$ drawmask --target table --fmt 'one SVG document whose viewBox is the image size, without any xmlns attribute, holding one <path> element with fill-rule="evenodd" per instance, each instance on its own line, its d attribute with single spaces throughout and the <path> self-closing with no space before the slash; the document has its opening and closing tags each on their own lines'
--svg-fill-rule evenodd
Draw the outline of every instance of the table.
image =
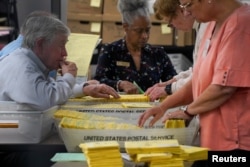
<svg viewBox="0 0 250 167">
<path fill-rule="evenodd" d="M 55 163 L 52 167 L 88 167 L 87 163 L 85 162 L 59 162 Z M 128 160 L 123 160 L 124 162 L 124 167 L 145 167 L 147 166 L 141 163 L 142 164 L 136 164 L 132 162 L 126 161 Z M 187 167 L 191 167 L 193 163 L 194 162 L 184 162 L 184 166 Z"/>
<path fill-rule="evenodd" d="M 58 133 L 54 132 L 47 138 L 41 142 L 37 144 L 4 144 L 0 143 L 0 162 L 1 166 L 7 166 L 6 164 L 12 163 L 11 164 L 11 166 L 38 167 L 51 167 L 54 163 L 49 160 L 57 153 L 60 152 L 67 152 L 66 148 L 63 142 L 59 137 Z M 5 158 L 8 157 L 9 159 Z"/>
</svg>

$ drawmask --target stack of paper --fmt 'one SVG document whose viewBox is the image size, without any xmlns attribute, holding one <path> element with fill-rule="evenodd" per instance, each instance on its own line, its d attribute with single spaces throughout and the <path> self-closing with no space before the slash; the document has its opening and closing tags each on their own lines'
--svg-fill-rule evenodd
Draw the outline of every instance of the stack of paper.
<svg viewBox="0 0 250 167">
<path fill-rule="evenodd" d="M 135 157 L 135 161 L 138 162 L 147 162 L 161 160 L 165 160 L 163 161 L 170 160 L 172 158 L 173 154 L 169 153 L 151 153 L 149 154 L 137 154 Z"/>
<path fill-rule="evenodd" d="M 64 128 L 82 129 L 139 129 L 141 128 L 136 125 L 134 125 L 132 124 L 119 122 L 109 121 L 101 121 L 89 120 L 77 119 L 65 117 L 64 116 L 60 122 L 60 126 Z"/>
<path fill-rule="evenodd" d="M 123 167 L 123 161 L 120 152 L 119 145 L 117 141 L 104 141 L 102 142 L 93 142 L 80 144 L 79 146 L 85 154 L 87 161 L 89 167 L 101 167 L 99 166 L 106 167 L 114 166 L 117 167 Z"/>
<path fill-rule="evenodd" d="M 122 94 L 121 93 L 120 98 L 113 98 L 111 95 L 110 98 L 95 98 L 90 96 L 86 96 L 79 98 L 74 98 L 67 100 L 70 102 L 150 102 L 150 101 L 149 97 L 143 94 Z"/>
<path fill-rule="evenodd" d="M 73 118 L 84 120 L 95 120 L 106 121 L 110 121 L 121 120 L 120 118 L 116 117 L 112 117 L 106 116 L 90 113 L 80 112 L 76 110 L 68 110 L 64 109 L 60 109 L 58 110 L 54 113 L 54 117 L 56 118 L 60 118 L 60 119 L 64 117 Z"/>
<path fill-rule="evenodd" d="M 183 151 L 180 146 L 177 140 L 173 139 L 171 140 L 154 140 L 134 142 L 134 141 L 129 142 L 125 142 L 125 147 L 126 151 L 130 156 L 133 161 L 138 162 L 143 162 L 148 163 L 149 167 L 162 167 L 166 166 L 171 167 L 182 167 L 184 166 L 183 159 L 177 157 L 179 155 L 183 154 Z M 173 154 L 177 155 L 176 156 L 176 157 L 173 157 Z"/>
<path fill-rule="evenodd" d="M 185 128 L 185 120 L 181 119 L 170 119 L 166 121 L 165 124 L 165 128 Z"/>
<path fill-rule="evenodd" d="M 124 108 L 152 108 L 153 106 L 153 105 L 149 103 L 137 102 L 132 102 L 134 103 L 128 102 L 123 102 L 122 105 Z"/>
<path fill-rule="evenodd" d="M 183 153 L 179 155 L 175 155 L 177 156 L 181 156 L 179 157 L 181 158 L 188 161 L 205 160 L 209 159 L 208 158 L 208 148 L 200 147 L 193 146 L 181 145 L 181 149 L 183 150 Z"/>
<path fill-rule="evenodd" d="M 156 160 L 149 162 L 149 167 L 184 167 L 184 163 L 182 159 L 178 158 L 171 158 L 173 159 L 163 160 Z"/>
<path fill-rule="evenodd" d="M 138 141 L 126 141 L 125 144 L 125 148 L 127 153 L 131 155 L 134 154 L 154 153 L 164 153 L 168 152 L 171 153 L 180 154 L 183 152 L 177 140 L 176 139 L 172 139 L 170 140 L 156 140 Z"/>
</svg>

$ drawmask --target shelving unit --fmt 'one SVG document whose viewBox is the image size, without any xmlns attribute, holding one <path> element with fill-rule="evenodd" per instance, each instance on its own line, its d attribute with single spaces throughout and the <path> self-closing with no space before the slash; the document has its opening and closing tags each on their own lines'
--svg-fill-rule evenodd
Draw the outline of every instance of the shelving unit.
<svg viewBox="0 0 250 167">
<path fill-rule="evenodd" d="M 98 60 L 99 52 L 101 47 L 104 43 L 108 43 L 119 39 L 124 36 L 124 31 L 122 26 L 120 14 L 117 9 L 117 0 L 100 0 L 96 1 L 90 0 L 68 0 L 67 4 L 67 24 L 73 33 L 77 33 L 98 34 L 102 38 L 102 42 L 98 46 L 95 53 L 92 58 L 90 69 L 91 76 L 93 75 Z M 167 53 L 172 55 L 178 53 L 179 57 L 184 55 L 184 58 L 192 63 L 192 54 L 194 42 L 194 32 L 186 32 L 180 31 L 167 27 L 167 24 L 163 21 L 157 20 L 152 13 L 151 18 L 152 23 L 150 37 L 148 42 L 153 45 L 160 46 L 164 47 Z M 179 60 L 183 60 L 180 57 Z"/>
<path fill-rule="evenodd" d="M 106 43 L 114 41 L 119 39 L 123 37 L 124 33 L 121 21 L 121 17 L 117 9 L 117 0 L 101 0 L 97 1 L 87 0 L 68 0 L 67 15 L 67 23 L 72 32 L 76 33 L 80 33 L 99 34 L 102 39 L 102 43 Z M 156 20 L 153 14 L 151 16 L 151 21 L 152 23 L 150 36 L 149 43 L 153 45 L 174 46 L 178 46 L 180 47 L 193 45 L 194 42 L 193 37 L 193 32 L 188 32 L 178 31 L 172 28 L 168 28 L 166 23 L 162 21 Z"/>
<path fill-rule="evenodd" d="M 1 36 L 1 38 L 7 38 L 8 43 L 9 42 L 16 38 L 18 36 L 19 28 L 17 15 L 16 0 L 0 0 L 0 26 L 4 26 L 11 27 L 12 31 L 11 29 L 10 33 L 5 36 Z"/>
</svg>

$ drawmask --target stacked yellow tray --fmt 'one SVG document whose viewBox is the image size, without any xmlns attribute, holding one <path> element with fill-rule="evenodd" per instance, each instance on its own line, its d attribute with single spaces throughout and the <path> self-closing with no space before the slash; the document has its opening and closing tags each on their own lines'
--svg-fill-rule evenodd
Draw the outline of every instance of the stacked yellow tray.
<svg viewBox="0 0 250 167">
<path fill-rule="evenodd" d="M 185 128 L 185 120 L 181 119 L 170 119 L 166 121 L 165 124 L 165 128 Z"/>
<path fill-rule="evenodd" d="M 60 126 L 64 128 L 81 129 L 141 129 L 137 126 L 132 124 L 126 123 L 122 123 L 110 121 L 101 121 L 89 120 L 77 119 L 65 117 L 61 119 Z"/>
<path fill-rule="evenodd" d="M 112 97 L 112 95 L 109 99 L 105 98 L 94 98 L 90 96 L 86 96 L 81 98 L 73 98 L 68 100 L 71 102 L 150 102 L 150 101 L 149 97 L 142 94 L 135 94 L 129 95 L 131 94 L 127 94 L 125 95 L 120 95 L 120 98 L 116 98 L 118 99 Z"/>
<path fill-rule="evenodd" d="M 60 119 L 64 117 L 73 118 L 85 120 L 104 120 L 109 121 L 120 120 L 120 118 L 116 117 L 105 116 L 91 113 L 81 112 L 74 110 L 64 109 L 60 109 L 58 110 L 54 113 L 54 117 Z"/>
<path fill-rule="evenodd" d="M 87 161 L 89 167 L 112 167 L 110 166 L 119 167 L 123 167 L 123 161 L 120 153 L 119 146 L 118 142 L 114 141 L 104 141 L 100 142 L 95 142 L 83 143 L 79 145 L 86 157 Z"/>
<path fill-rule="evenodd" d="M 181 155 L 178 155 L 183 159 L 189 161 L 203 160 L 207 160 L 208 158 L 208 148 L 201 147 L 191 146 L 185 145 L 181 145 L 181 150 L 182 148 L 183 152 Z"/>
<path fill-rule="evenodd" d="M 184 167 L 184 161 L 189 162 L 187 161 L 206 160 L 208 157 L 208 148 L 190 146 L 184 145 L 179 145 L 178 141 L 174 139 L 170 139 L 172 140 L 155 140 L 141 141 L 137 141 L 125 142 L 125 149 L 126 151 L 134 162 L 142 162 L 146 163 L 150 167 Z"/>
<path fill-rule="evenodd" d="M 175 139 L 172 139 L 168 140 L 155 140 L 137 141 L 127 141 L 124 143 L 125 145 L 126 152 L 131 155 L 135 154 L 152 153 L 166 153 L 166 152 L 179 154 L 183 152 L 177 140 Z"/>
<path fill-rule="evenodd" d="M 126 152 L 130 155 L 131 159 L 135 161 L 136 162 L 144 162 L 148 163 L 149 167 L 167 167 L 171 166 L 176 167 L 184 167 L 184 164 L 182 159 L 175 157 L 173 157 L 173 154 L 179 154 L 183 153 L 183 151 L 180 146 L 177 140 L 173 139 L 169 139 L 171 140 L 155 140 L 141 141 L 133 142 L 135 141 L 129 142 L 125 142 L 125 148 Z"/>
</svg>

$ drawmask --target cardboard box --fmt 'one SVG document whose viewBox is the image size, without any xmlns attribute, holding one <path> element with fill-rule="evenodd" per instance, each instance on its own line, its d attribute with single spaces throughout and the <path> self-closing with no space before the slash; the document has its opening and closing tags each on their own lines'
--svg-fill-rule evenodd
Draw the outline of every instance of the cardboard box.
<svg viewBox="0 0 250 167">
<path fill-rule="evenodd" d="M 103 15 L 102 14 L 98 14 L 82 13 L 76 13 L 68 12 L 67 15 L 67 20 L 75 20 L 79 21 L 83 20 L 90 21 L 97 21 L 101 22 L 102 20 Z"/>
<path fill-rule="evenodd" d="M 103 0 L 68 0 L 68 12 L 77 13 L 83 13 L 98 14 L 102 14 L 103 6 Z"/>
<path fill-rule="evenodd" d="M 178 30 L 176 30 L 175 38 L 175 42 L 176 46 L 187 46 L 194 45 L 195 43 L 195 35 L 194 31 L 186 32 Z"/>
<path fill-rule="evenodd" d="M 119 1 L 115 0 L 104 0 L 103 13 L 104 14 L 116 15 L 120 15 L 120 14 L 117 8 L 117 2 Z"/>
<path fill-rule="evenodd" d="M 94 34 L 101 35 L 102 26 L 102 22 L 98 21 L 79 20 L 68 20 L 67 23 L 67 25 L 70 29 L 72 33 L 79 33 L 90 34 Z"/>
<path fill-rule="evenodd" d="M 104 0 L 103 13 L 103 14 L 116 15 L 120 15 L 120 14 L 117 8 L 117 2 L 119 1 L 115 0 Z M 153 9 L 153 5 L 155 1 L 156 0 L 148 0 L 149 2 L 148 1 L 149 5 L 149 10 L 151 15 L 155 14 L 154 13 Z"/>
<path fill-rule="evenodd" d="M 158 23 L 154 22 L 156 23 L 152 23 L 150 34 L 150 37 L 148 42 L 152 45 L 173 45 L 173 31 L 170 27 L 169 29 L 165 23 Z"/>
<path fill-rule="evenodd" d="M 102 33 L 102 43 L 110 43 L 120 39 L 124 37 L 124 30 L 122 26 L 122 23 L 120 22 L 103 22 Z"/>
<path fill-rule="evenodd" d="M 148 43 L 150 43 L 152 45 L 172 45 L 173 43 L 173 30 L 169 28 L 165 27 L 166 25 L 163 23 L 152 23 L 151 29 L 150 32 L 150 37 Z M 115 22 L 109 21 L 105 21 L 103 22 L 102 35 L 102 42 L 105 43 L 109 43 L 122 38 L 124 37 L 124 31 L 122 25 L 122 23 L 117 21 Z"/>
<path fill-rule="evenodd" d="M 27 143 L 29 144 L 34 143 L 38 143 L 47 137 L 55 131 L 53 113 L 59 108 L 56 106 L 44 111 L 34 111 L 24 106 L 18 105 L 13 102 L 0 102 L 0 138 L 0 143 L 6 144 L 13 143 Z"/>
</svg>

